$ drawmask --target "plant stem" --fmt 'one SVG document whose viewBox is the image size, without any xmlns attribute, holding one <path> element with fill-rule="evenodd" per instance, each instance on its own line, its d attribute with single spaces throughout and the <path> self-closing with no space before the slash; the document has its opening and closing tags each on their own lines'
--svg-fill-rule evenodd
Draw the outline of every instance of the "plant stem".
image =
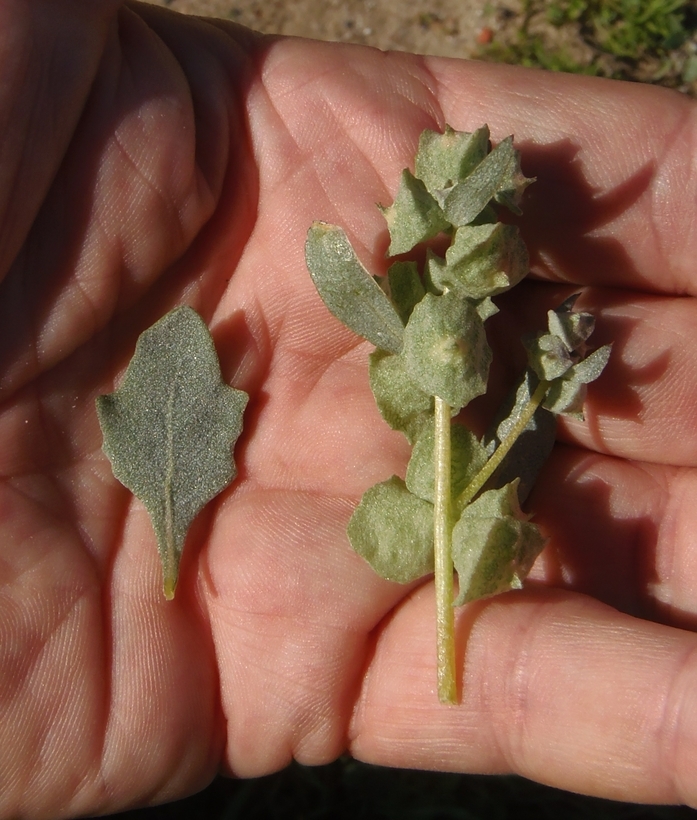
<svg viewBox="0 0 697 820">
<path fill-rule="evenodd" d="M 434 451 L 435 473 L 434 538 L 436 604 L 437 610 L 437 675 L 439 701 L 454 705 L 457 701 L 457 689 L 456 685 L 453 594 L 452 530 L 451 501 L 451 408 L 445 401 L 435 396 L 435 442 Z"/>
<path fill-rule="evenodd" d="M 525 429 L 543 400 L 550 385 L 549 381 L 541 380 L 514 425 L 481 470 L 463 491 L 457 500 L 457 505 L 461 510 L 470 503 L 497 469 Z"/>
</svg>

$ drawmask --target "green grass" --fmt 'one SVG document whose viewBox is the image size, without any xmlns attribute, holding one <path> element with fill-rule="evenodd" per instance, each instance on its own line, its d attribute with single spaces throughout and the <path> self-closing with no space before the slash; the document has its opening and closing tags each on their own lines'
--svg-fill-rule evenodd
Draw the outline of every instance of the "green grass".
<svg viewBox="0 0 697 820">
<path fill-rule="evenodd" d="M 551 70 L 647 82 L 678 88 L 693 95 L 697 94 L 697 7 L 693 0 L 523 0 L 523 10 L 512 26 L 504 27 L 505 36 L 481 49 L 481 56 L 487 59 Z M 564 32 L 567 45 L 556 45 L 549 33 L 555 29 Z M 575 55 L 580 50 L 571 48 L 572 43 L 583 43 L 584 60 Z"/>
<path fill-rule="evenodd" d="M 547 18 L 554 25 L 559 26 L 568 23 L 579 23 L 584 36 L 599 48 L 614 56 L 635 61 L 649 54 L 664 55 L 682 45 L 690 35 L 688 16 L 688 3 L 684 0 L 555 0 L 547 7 Z"/>
<path fill-rule="evenodd" d="M 359 763 L 347 757 L 327 766 L 311 768 L 294 764 L 275 775 L 247 781 L 217 780 L 201 794 L 166 806 L 127 812 L 115 816 L 121 820 L 273 820 L 697 820 L 697 811 L 682 807 L 641 806 L 578 796 L 547 787 L 513 776 L 484 776 L 421 772 L 377 767 Z"/>
<path fill-rule="evenodd" d="M 489 60 L 528 67 L 541 68 L 546 70 L 595 76 L 603 75 L 601 68 L 593 62 L 585 63 L 576 60 L 566 49 L 550 47 L 542 36 L 535 34 L 530 34 L 525 27 L 520 29 L 515 42 L 503 44 L 495 42 L 481 51 L 483 56 Z"/>
</svg>

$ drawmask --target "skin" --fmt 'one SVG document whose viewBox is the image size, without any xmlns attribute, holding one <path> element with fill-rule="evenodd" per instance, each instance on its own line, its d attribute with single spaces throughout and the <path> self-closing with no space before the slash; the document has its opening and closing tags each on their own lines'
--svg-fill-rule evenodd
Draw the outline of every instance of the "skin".
<svg viewBox="0 0 697 820">
<path fill-rule="evenodd" d="M 697 552 L 693 549 L 697 484 L 697 279 L 694 272 L 697 124 L 692 100 L 650 87 L 294 40 L 264 40 L 229 24 L 184 18 L 161 9 L 107 0 L 4 0 L 0 4 L 0 583 L 0 815 L 57 818 L 173 799 L 204 786 L 219 769 L 242 777 L 268 774 L 291 761 L 325 764 L 347 749 L 359 759 L 382 764 L 470 772 L 514 772 L 563 788 L 623 800 L 697 804 Z M 495 141 L 514 132 L 526 174 L 539 177 L 527 194 L 522 226 L 537 279 L 502 298 L 493 336 L 541 325 L 547 306 L 580 289 L 579 306 L 597 313 L 595 343 L 615 342 L 608 370 L 590 389 L 586 422 L 568 422 L 528 504 L 550 540 L 526 589 L 460 609 L 457 620 L 461 706 L 443 708 L 436 699 L 433 583 L 406 588 L 380 580 L 349 548 L 344 527 L 363 490 L 405 467 L 409 448 L 378 417 L 366 377 L 368 347 L 329 315 L 314 291 L 303 261 L 304 234 L 314 218 L 342 224 L 370 269 L 383 270 L 387 235 L 375 202 L 389 203 L 424 127 L 465 130 L 489 123 Z M 226 379 L 252 396 L 236 453 L 240 478 L 194 522 L 175 599 L 164 601 L 154 537 L 143 506 L 115 481 L 102 450 L 93 399 L 118 385 L 139 333 L 179 302 L 193 305 L 211 326 Z M 507 362 L 492 373 L 493 391 L 500 393 L 520 362 Z"/>
</svg>

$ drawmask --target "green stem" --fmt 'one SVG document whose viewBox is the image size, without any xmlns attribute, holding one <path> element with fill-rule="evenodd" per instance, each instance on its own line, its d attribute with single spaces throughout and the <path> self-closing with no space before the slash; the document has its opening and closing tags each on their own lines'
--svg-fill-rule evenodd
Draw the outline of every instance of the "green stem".
<svg viewBox="0 0 697 820">
<path fill-rule="evenodd" d="M 463 491 L 457 500 L 458 509 L 464 509 L 475 497 L 500 465 L 528 424 L 544 399 L 550 385 L 549 381 L 541 380 L 520 415 L 517 421 L 477 475 Z"/>
<path fill-rule="evenodd" d="M 452 529 L 451 500 L 451 408 L 445 401 L 435 396 L 435 444 L 434 449 L 435 479 L 434 531 L 435 577 L 437 620 L 437 668 L 438 694 L 440 702 L 452 704 L 457 703 L 457 690 L 456 686 L 453 593 Z"/>
</svg>

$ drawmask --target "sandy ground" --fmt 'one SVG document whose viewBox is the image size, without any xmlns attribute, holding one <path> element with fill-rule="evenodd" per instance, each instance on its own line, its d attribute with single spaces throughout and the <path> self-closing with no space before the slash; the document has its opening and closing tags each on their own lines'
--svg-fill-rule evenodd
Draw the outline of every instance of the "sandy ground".
<svg viewBox="0 0 697 820">
<path fill-rule="evenodd" d="M 480 41 L 492 38 L 518 10 L 519 0 L 511 0 L 504 5 L 481 0 L 371 0 L 148 0 L 181 12 L 230 19 L 261 32 L 309 37 L 317 39 L 358 43 L 385 49 L 394 49 L 441 56 L 469 57 L 475 55 Z"/>
</svg>

